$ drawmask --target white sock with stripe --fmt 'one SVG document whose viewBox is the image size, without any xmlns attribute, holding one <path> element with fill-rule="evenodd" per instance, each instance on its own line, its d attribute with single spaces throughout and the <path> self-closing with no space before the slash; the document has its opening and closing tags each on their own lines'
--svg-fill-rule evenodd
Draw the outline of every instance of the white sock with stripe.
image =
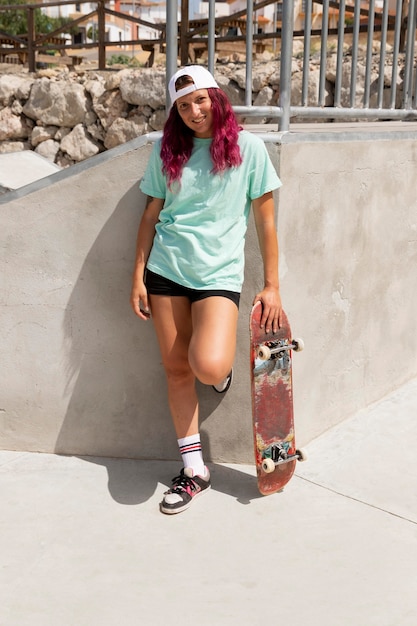
<svg viewBox="0 0 417 626">
<path fill-rule="evenodd" d="M 178 439 L 178 444 L 185 468 L 192 468 L 194 475 L 199 475 L 204 476 L 206 472 L 202 454 L 202 451 L 200 437 L 200 433 L 186 437 Z"/>
</svg>

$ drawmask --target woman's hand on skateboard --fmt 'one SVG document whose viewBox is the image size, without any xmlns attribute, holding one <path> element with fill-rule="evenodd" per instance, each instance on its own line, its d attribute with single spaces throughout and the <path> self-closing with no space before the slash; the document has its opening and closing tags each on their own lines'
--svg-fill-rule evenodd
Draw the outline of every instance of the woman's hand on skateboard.
<svg viewBox="0 0 417 626">
<path fill-rule="evenodd" d="M 274 287 L 266 287 L 254 297 L 253 305 L 258 301 L 262 301 L 262 315 L 260 323 L 261 328 L 264 328 L 266 333 L 272 332 L 277 333 L 282 323 L 282 304 L 279 289 Z"/>
</svg>

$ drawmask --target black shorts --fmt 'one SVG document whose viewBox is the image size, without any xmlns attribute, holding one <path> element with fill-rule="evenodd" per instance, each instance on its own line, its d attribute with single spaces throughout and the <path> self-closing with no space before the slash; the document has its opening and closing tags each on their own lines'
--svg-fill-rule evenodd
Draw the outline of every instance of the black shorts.
<svg viewBox="0 0 417 626">
<path fill-rule="evenodd" d="M 218 296 L 225 297 L 233 301 L 239 309 L 240 293 L 227 290 L 210 289 L 202 290 L 193 289 L 182 286 L 147 269 L 145 273 L 145 284 L 149 294 L 154 295 L 185 296 L 192 302 L 195 302 L 213 296 Z"/>
</svg>

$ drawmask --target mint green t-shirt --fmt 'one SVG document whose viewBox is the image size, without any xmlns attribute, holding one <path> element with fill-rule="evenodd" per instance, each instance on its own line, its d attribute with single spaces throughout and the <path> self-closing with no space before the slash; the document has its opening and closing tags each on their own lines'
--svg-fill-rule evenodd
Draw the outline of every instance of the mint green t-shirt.
<svg viewBox="0 0 417 626">
<path fill-rule="evenodd" d="M 160 141 L 154 145 L 144 176 L 140 184 L 141 191 L 151 197 L 166 199 L 160 213 L 153 244 L 147 265 L 148 269 L 183 286 L 195 289 L 219 289 L 240 292 L 244 274 L 244 246 L 249 214 L 252 200 L 280 187 L 281 183 L 271 162 L 263 141 L 247 131 L 242 131 L 238 134 L 243 163 L 220 174 L 212 174 L 212 162 L 209 150 L 211 139 L 194 138 L 194 147 L 190 158 L 183 170 L 180 184 L 175 184 L 168 190 L 166 178 L 162 172 L 162 162 L 160 156 Z"/>
</svg>

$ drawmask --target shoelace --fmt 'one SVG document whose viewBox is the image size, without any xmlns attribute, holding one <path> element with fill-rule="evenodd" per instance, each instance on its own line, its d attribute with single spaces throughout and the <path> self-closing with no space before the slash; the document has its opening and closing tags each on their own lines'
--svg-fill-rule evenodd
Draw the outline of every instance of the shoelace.
<svg viewBox="0 0 417 626">
<path fill-rule="evenodd" d="M 197 490 L 195 484 L 192 478 L 188 477 L 181 473 L 180 475 L 172 479 L 172 486 L 169 492 L 172 493 L 179 493 L 182 491 L 187 491 L 187 487 L 193 491 Z"/>
</svg>

